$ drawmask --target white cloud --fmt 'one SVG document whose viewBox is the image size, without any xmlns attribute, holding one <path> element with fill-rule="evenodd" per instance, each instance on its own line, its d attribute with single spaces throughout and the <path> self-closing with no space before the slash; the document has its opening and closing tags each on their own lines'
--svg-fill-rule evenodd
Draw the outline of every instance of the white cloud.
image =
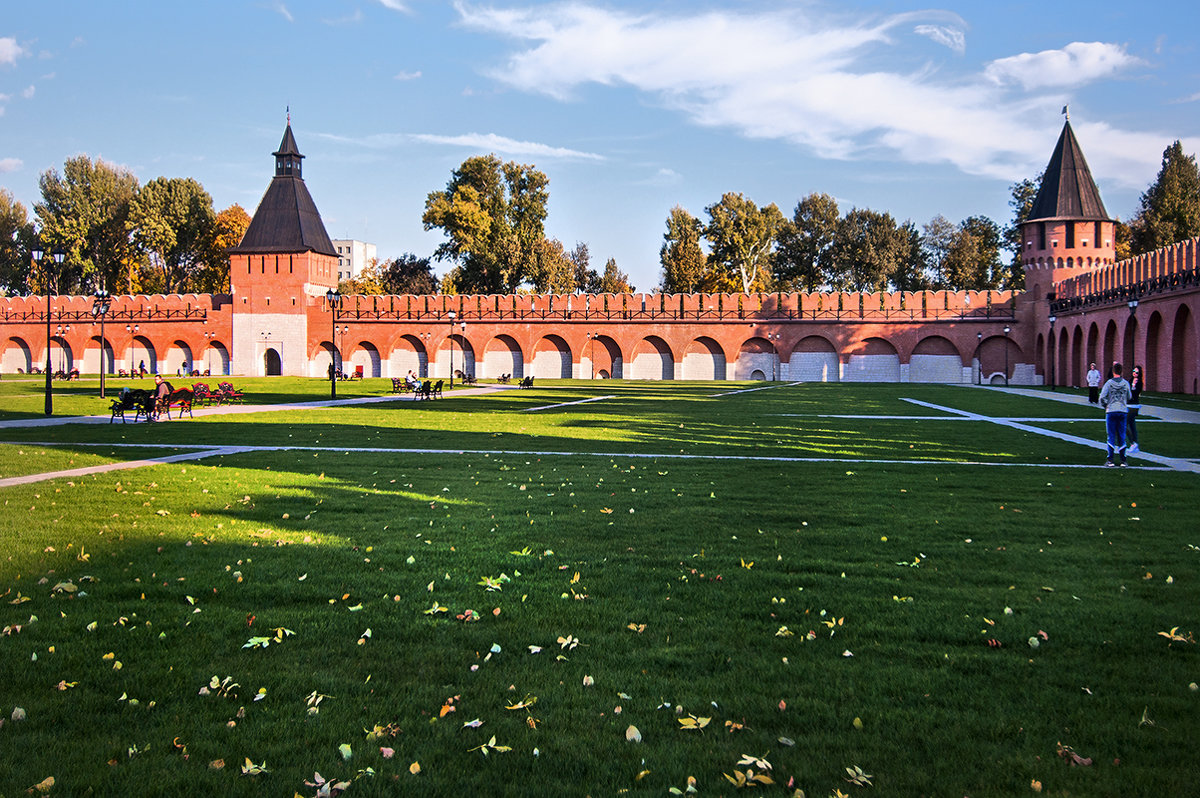
<svg viewBox="0 0 1200 798">
<path fill-rule="evenodd" d="M 402 71 L 395 75 L 393 79 L 400 81 L 409 81 L 418 79 L 422 77 L 422 72 L 418 70 L 414 72 Z"/>
<path fill-rule="evenodd" d="M 919 35 L 925 36 L 937 43 L 947 47 L 957 53 L 961 54 L 965 53 L 965 35 L 961 29 L 938 25 L 924 24 L 915 27 L 913 31 Z"/>
<path fill-rule="evenodd" d="M 1018 84 L 1027 90 L 1051 87 L 1069 87 L 1078 86 L 1115 75 L 1118 71 L 1145 64 L 1142 60 L 1128 54 L 1122 46 L 1103 42 L 1073 42 L 1062 49 L 1020 54 L 992 61 L 984 69 L 985 76 L 997 84 Z"/>
<path fill-rule="evenodd" d="M 294 23 L 295 19 L 291 12 L 283 2 L 276 2 L 270 7 L 275 11 L 285 18 L 289 23 Z"/>
<path fill-rule="evenodd" d="M 9 158 L 0 158 L 0 173 L 14 172 L 20 170 L 24 165 L 23 161 L 17 158 L 7 157 Z"/>
<path fill-rule="evenodd" d="M 16 60 L 28 52 L 18 44 L 15 38 L 11 37 L 0 37 L 0 65 L 10 65 L 15 64 Z"/>
<path fill-rule="evenodd" d="M 896 32 L 915 29 L 954 50 L 967 23 L 949 12 L 916 12 L 885 16 L 853 16 L 812 4 L 773 12 L 703 11 L 692 13 L 633 13 L 576 2 L 528 9 L 475 7 L 459 0 L 455 5 L 464 27 L 513 40 L 517 44 L 489 76 L 514 88 L 567 101 L 588 84 L 630 89 L 705 126 L 731 130 L 750 138 L 785 140 L 827 159 L 885 159 L 917 164 L 948 163 L 967 173 L 1008 180 L 1031 174 L 1045 163 L 1059 121 L 1058 110 L 1072 98 L 1061 89 L 1144 64 L 1114 44 L 1070 44 L 1062 50 L 994 61 L 979 70 L 958 59 L 948 64 L 930 63 Z M 1157 157 L 1157 146 L 1119 158 L 1119 149 L 1088 138 L 1087 152 L 1111 150 L 1110 166 L 1127 177 L 1132 160 Z M 1097 126 L 1095 134 L 1116 141 L 1122 132 Z"/>
<path fill-rule="evenodd" d="M 557 158 L 570 159 L 605 160 L 601 155 L 552 146 L 540 143 L 521 141 L 493 134 L 468 133 L 463 135 L 449 136 L 430 134 L 415 134 L 410 137 L 414 140 L 426 143 L 455 146 L 519 157 Z"/>
<path fill-rule="evenodd" d="M 402 2 L 399 0 L 378 0 L 381 5 L 391 10 L 402 12 L 408 12 L 409 10 L 406 3 Z"/>
<path fill-rule="evenodd" d="M 37 88 L 33 85 L 31 85 L 22 91 L 22 97 L 25 99 L 32 99 L 34 96 Z"/>
</svg>

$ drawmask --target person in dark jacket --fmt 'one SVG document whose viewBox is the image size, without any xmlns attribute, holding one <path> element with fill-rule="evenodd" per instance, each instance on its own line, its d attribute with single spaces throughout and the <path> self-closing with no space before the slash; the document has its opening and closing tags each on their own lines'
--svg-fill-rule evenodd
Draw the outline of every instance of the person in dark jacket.
<svg viewBox="0 0 1200 798">
<path fill-rule="evenodd" d="M 1130 382 L 1131 392 L 1130 402 L 1128 406 L 1126 440 L 1128 445 L 1127 452 L 1135 453 L 1140 451 L 1139 447 L 1136 420 L 1141 407 L 1140 398 L 1144 385 L 1145 378 L 1143 368 L 1135 365 L 1132 371 Z"/>
<path fill-rule="evenodd" d="M 1126 444 L 1125 439 L 1128 409 L 1131 393 L 1130 385 L 1122 376 L 1123 367 L 1119 362 L 1112 365 L 1112 376 L 1102 387 L 1099 394 L 1099 403 L 1105 410 L 1107 433 L 1107 454 L 1105 467 L 1126 466 L 1125 451 Z"/>
</svg>

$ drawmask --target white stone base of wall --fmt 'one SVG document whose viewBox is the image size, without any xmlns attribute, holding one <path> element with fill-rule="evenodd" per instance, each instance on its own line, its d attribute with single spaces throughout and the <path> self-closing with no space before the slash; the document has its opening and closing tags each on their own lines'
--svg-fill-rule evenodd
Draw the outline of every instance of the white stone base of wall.
<svg viewBox="0 0 1200 798">
<path fill-rule="evenodd" d="M 842 375 L 842 380 L 849 382 L 900 382 L 900 363 L 898 355 L 852 355 Z"/>
</svg>

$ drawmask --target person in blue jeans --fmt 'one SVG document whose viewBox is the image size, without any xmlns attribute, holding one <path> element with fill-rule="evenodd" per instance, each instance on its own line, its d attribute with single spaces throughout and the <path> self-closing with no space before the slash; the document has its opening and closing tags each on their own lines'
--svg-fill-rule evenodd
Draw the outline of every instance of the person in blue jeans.
<svg viewBox="0 0 1200 798">
<path fill-rule="evenodd" d="M 1105 410 L 1107 433 L 1107 454 L 1105 467 L 1126 466 L 1125 449 L 1126 444 L 1125 439 L 1129 403 L 1132 393 L 1130 385 L 1122 376 L 1123 367 L 1119 362 L 1112 365 L 1112 376 L 1100 389 L 1099 403 Z"/>
<path fill-rule="evenodd" d="M 1127 426 L 1127 452 L 1135 453 L 1140 451 L 1139 447 L 1136 420 L 1141 407 L 1140 398 L 1144 385 L 1145 377 L 1143 367 L 1134 365 L 1130 379 L 1131 393 L 1130 405 L 1128 405 Z"/>
</svg>

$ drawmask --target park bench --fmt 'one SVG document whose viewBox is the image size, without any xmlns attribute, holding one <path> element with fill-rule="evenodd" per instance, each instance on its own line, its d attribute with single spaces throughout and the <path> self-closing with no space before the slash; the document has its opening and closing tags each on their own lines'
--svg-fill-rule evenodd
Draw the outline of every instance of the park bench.
<svg viewBox="0 0 1200 798">
<path fill-rule="evenodd" d="M 220 403 L 225 403 L 242 402 L 244 399 L 244 394 L 240 391 L 234 388 L 233 384 L 226 382 L 220 382 L 218 386 L 220 397 Z"/>
<path fill-rule="evenodd" d="M 443 395 L 443 388 L 444 380 L 439 380 L 433 385 L 432 392 L 432 398 L 441 398 Z"/>
<path fill-rule="evenodd" d="M 149 419 L 153 404 L 153 392 L 141 389 L 134 389 L 123 392 L 119 398 L 112 401 L 110 407 L 111 411 L 110 424 L 119 418 L 125 423 L 127 419 L 125 414 L 131 411 L 135 412 L 135 422 L 144 419 Z"/>
<path fill-rule="evenodd" d="M 179 410 L 177 417 L 181 419 L 185 410 L 191 419 L 192 416 L 192 407 L 194 399 L 194 393 L 191 388 L 183 387 L 172 391 L 157 402 L 155 409 L 155 417 L 165 413 L 168 420 L 172 419 L 170 412 L 173 407 Z"/>
<path fill-rule="evenodd" d="M 193 395 L 193 402 L 198 405 L 203 406 L 208 406 L 214 403 L 220 403 L 220 394 L 212 391 L 207 383 L 196 383 L 192 385 Z"/>
<path fill-rule="evenodd" d="M 524 389 L 533 387 L 533 376 L 528 376 L 521 380 L 519 387 Z"/>
</svg>

